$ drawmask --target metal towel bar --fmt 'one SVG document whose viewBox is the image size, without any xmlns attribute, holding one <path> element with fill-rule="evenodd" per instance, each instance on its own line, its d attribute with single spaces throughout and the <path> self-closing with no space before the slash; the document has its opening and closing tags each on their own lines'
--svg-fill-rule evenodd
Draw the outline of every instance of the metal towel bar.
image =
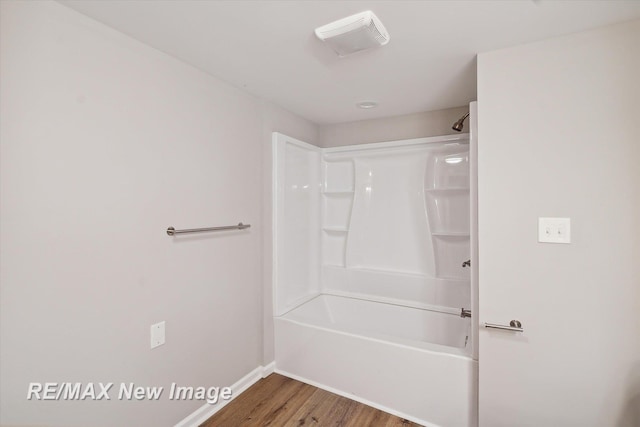
<svg viewBox="0 0 640 427">
<path fill-rule="evenodd" d="M 505 325 L 496 324 L 490 323 L 484 323 L 485 328 L 488 328 L 505 330 L 517 332 L 523 332 L 523 330 L 521 322 L 517 320 L 511 320 L 509 326 Z"/>
<path fill-rule="evenodd" d="M 241 222 L 236 225 L 205 228 L 176 230 L 174 227 L 169 227 L 166 231 L 169 236 L 173 236 L 179 234 L 194 233 L 205 232 L 209 232 L 229 230 L 242 230 L 250 227 L 250 224 L 244 224 Z"/>
</svg>

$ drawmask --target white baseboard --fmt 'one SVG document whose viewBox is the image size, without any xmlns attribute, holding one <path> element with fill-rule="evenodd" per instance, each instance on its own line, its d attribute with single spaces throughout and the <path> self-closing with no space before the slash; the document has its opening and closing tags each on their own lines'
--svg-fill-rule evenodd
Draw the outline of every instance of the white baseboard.
<svg viewBox="0 0 640 427">
<path fill-rule="evenodd" d="M 360 397 L 325 385 L 285 371 L 275 369 L 274 372 L 293 379 L 341 396 L 380 410 L 426 427 L 441 427 L 437 425 L 408 415 L 387 407 L 375 403 Z"/>
<path fill-rule="evenodd" d="M 276 364 L 275 361 L 273 361 L 267 365 L 263 367 L 262 377 L 264 378 L 271 374 L 275 372 L 276 368 Z"/>
<path fill-rule="evenodd" d="M 230 387 L 232 391 L 232 397 L 228 400 L 221 400 L 213 405 L 206 403 L 181 421 L 177 423 L 174 427 L 197 427 L 203 423 L 209 418 L 219 411 L 230 402 L 232 401 L 252 385 L 261 379 L 269 375 L 275 371 L 275 361 L 265 366 L 259 366 L 236 382 Z"/>
</svg>

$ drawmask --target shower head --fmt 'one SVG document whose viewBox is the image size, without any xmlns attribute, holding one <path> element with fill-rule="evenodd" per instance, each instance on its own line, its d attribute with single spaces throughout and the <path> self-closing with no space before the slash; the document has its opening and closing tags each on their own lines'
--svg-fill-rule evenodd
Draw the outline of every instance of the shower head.
<svg viewBox="0 0 640 427">
<path fill-rule="evenodd" d="M 453 124 L 452 129 L 458 132 L 462 131 L 463 127 L 463 124 L 465 120 L 469 115 L 469 112 L 468 112 Z"/>
</svg>

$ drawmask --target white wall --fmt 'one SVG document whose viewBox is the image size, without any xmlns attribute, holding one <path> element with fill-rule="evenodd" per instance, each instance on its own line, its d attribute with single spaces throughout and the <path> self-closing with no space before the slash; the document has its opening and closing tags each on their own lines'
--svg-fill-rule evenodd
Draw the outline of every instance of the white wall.
<svg viewBox="0 0 640 427">
<path fill-rule="evenodd" d="M 640 84 L 638 80 L 640 67 L 640 20 L 559 38 L 479 55 L 478 61 L 480 314 L 497 310 L 496 301 L 507 300 L 500 309 L 505 315 L 492 321 L 522 320 L 526 334 L 519 340 L 495 333 L 492 340 L 480 340 L 480 426 L 520 425 L 605 426 L 640 426 L 640 166 Z M 571 245 L 537 244 L 537 220 L 539 216 L 571 217 Z M 484 375 L 493 371 L 509 372 L 499 379 Z M 514 350 L 509 352 L 494 351 L 501 348 Z"/>
<path fill-rule="evenodd" d="M 316 135 L 315 125 L 264 102 L 56 3 L 1 1 L 0 115 L 1 169 L 0 424 L 95 425 L 172 425 L 202 405 L 201 401 L 128 402 L 115 400 L 98 402 L 38 402 L 25 400 L 29 381 L 130 382 L 146 386 L 168 386 L 172 382 L 188 386 L 228 386 L 263 362 L 263 315 L 263 275 L 270 277 L 263 269 L 263 245 L 267 245 L 270 207 L 262 204 L 271 197 L 263 191 L 271 171 L 262 166 L 270 152 L 271 131 L 276 130 L 309 140 Z M 232 224 L 240 221 L 253 225 L 248 231 L 170 238 L 164 233 L 167 226 L 192 227 Z M 149 350 L 149 325 L 165 319 L 168 343 L 154 350 Z"/>
<path fill-rule="evenodd" d="M 329 147 L 406 139 L 446 135 L 456 133 L 451 128 L 454 123 L 469 110 L 468 106 L 459 107 L 384 118 L 333 124 L 324 124 L 319 127 L 318 143 L 319 147 Z M 463 132 L 468 132 L 470 122 L 466 120 Z"/>
</svg>

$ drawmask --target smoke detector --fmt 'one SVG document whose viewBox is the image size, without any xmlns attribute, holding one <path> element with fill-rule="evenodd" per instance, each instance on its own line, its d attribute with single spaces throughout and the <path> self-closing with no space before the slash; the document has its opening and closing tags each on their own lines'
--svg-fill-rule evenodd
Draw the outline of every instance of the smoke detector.
<svg viewBox="0 0 640 427">
<path fill-rule="evenodd" d="M 326 43 L 341 57 L 343 57 L 364 50 L 385 45 L 389 42 L 390 36 L 377 16 L 372 11 L 365 11 L 333 22 L 315 29 L 315 33 L 318 38 Z"/>
</svg>

